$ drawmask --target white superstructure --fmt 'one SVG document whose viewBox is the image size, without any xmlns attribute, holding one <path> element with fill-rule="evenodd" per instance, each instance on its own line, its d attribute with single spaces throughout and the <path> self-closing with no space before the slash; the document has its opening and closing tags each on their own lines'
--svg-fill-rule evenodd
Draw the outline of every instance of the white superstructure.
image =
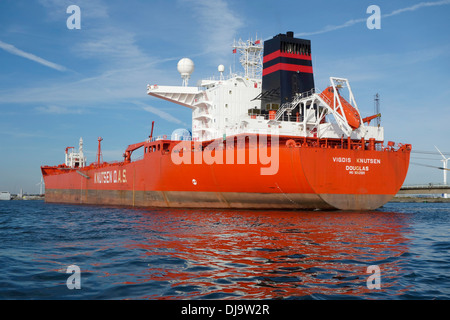
<svg viewBox="0 0 450 320">
<path fill-rule="evenodd" d="M 73 151 L 69 153 L 68 151 L 75 148 L 71 147 L 67 147 L 65 153 L 65 165 L 72 168 L 80 167 L 80 168 L 85 166 L 86 164 L 86 157 L 84 156 L 83 149 L 83 140 L 80 136 L 79 145 L 79 149 L 77 153 Z"/>
<path fill-rule="evenodd" d="M 192 140 L 197 141 L 204 141 L 221 138 L 225 136 L 247 133 L 272 134 L 275 128 L 279 135 L 303 137 L 364 139 L 384 140 L 383 128 L 379 126 L 370 126 L 364 123 L 360 116 L 360 125 L 356 130 L 349 126 L 340 99 L 326 99 L 316 88 L 309 92 L 298 94 L 289 102 L 281 105 L 262 105 L 260 98 L 262 91 L 262 79 L 261 75 L 262 65 L 262 45 L 259 40 L 244 42 L 240 40 L 232 47 L 242 55 L 240 61 L 245 71 L 244 75 L 231 74 L 227 79 L 223 77 L 224 66 L 220 65 L 218 69 L 221 75 L 219 79 L 201 80 L 196 87 L 187 86 L 186 76 L 193 71 L 194 67 L 185 57 L 178 64 L 180 72 L 183 78 L 183 86 L 171 86 L 147 85 L 149 95 L 179 104 L 192 109 Z M 331 77 L 330 81 L 336 97 L 343 90 L 347 90 L 349 97 L 348 103 L 360 114 L 347 79 Z M 180 65 L 187 65 L 182 71 L 188 70 L 183 74 L 180 70 Z M 302 112 L 293 113 L 294 109 Z"/>
</svg>

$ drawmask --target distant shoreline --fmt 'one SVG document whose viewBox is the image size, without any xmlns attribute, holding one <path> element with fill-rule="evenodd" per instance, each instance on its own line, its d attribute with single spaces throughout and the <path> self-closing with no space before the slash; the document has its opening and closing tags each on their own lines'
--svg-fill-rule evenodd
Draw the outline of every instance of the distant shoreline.
<svg viewBox="0 0 450 320">
<path fill-rule="evenodd" d="M 422 197 L 399 197 L 395 196 L 390 202 L 405 203 L 409 202 L 416 203 L 450 203 L 450 198 L 442 198 Z"/>
<path fill-rule="evenodd" d="M 45 195 L 24 195 L 21 197 L 18 195 L 13 195 L 12 193 L 11 198 L 11 200 L 45 200 Z"/>
</svg>

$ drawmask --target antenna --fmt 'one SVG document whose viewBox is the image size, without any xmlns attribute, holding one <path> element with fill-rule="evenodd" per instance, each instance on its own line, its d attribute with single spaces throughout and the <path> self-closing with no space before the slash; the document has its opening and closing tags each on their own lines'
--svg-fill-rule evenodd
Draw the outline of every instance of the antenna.
<svg viewBox="0 0 450 320">
<path fill-rule="evenodd" d="M 239 41 L 234 40 L 233 49 L 233 53 L 239 50 L 240 56 L 240 62 L 245 71 L 245 77 L 248 77 L 254 79 L 261 77 L 262 73 L 263 62 L 262 55 L 263 48 L 263 44 L 259 38 L 254 41 L 251 39 L 244 42 L 243 40 L 239 39 Z"/>
<path fill-rule="evenodd" d="M 82 137 L 80 137 L 79 144 L 79 167 L 84 167 L 86 164 L 86 157 L 84 156 L 83 149 L 83 141 Z"/>
<path fill-rule="evenodd" d="M 380 106 L 379 102 L 380 102 L 379 94 L 377 92 L 374 97 L 374 110 L 376 115 L 380 114 Z M 380 124 L 381 118 L 379 117 L 377 117 L 376 120 L 377 125 L 379 128 Z"/>
</svg>

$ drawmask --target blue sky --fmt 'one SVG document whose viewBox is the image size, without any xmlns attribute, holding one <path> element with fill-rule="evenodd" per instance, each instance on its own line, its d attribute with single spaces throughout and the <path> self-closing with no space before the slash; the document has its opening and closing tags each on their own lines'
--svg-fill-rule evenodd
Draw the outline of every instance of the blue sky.
<svg viewBox="0 0 450 320">
<path fill-rule="evenodd" d="M 323 89 L 328 85 L 330 75 L 348 78 L 363 116 L 374 114 L 374 93 L 380 93 L 382 118 L 386 140 L 413 144 L 413 150 L 435 152 L 434 144 L 450 157 L 450 80 L 450 0 L 422 1 L 300 1 L 153 0 L 110 1 L 98 0 L 0 0 L 0 189 L 16 193 L 22 188 L 26 193 L 38 193 L 41 165 L 54 165 L 64 162 L 64 147 L 77 145 L 80 137 L 84 138 L 84 149 L 90 163 L 95 159 L 98 136 L 103 136 L 103 160 L 120 160 L 126 145 L 142 141 L 149 135 L 152 120 L 156 122 L 155 134 L 170 134 L 174 129 L 191 125 L 190 110 L 146 95 L 146 84 L 182 85 L 175 65 L 183 57 L 191 57 L 196 67 L 189 84 L 217 74 L 217 65 L 224 64 L 227 70 L 235 64 L 231 46 L 234 39 L 256 37 L 267 39 L 279 33 L 294 31 L 295 35 L 312 41 L 313 64 L 316 86 Z M 442 182 L 442 171 L 412 164 L 406 180 L 407 184 L 418 183 Z M 381 29 L 369 30 L 366 25 L 368 5 L 377 5 L 381 10 Z M 70 15 L 65 10 L 72 4 L 79 6 L 81 11 L 81 29 L 67 29 L 66 22 Z M 412 162 L 441 166 L 440 156 L 436 154 L 413 153 Z"/>
</svg>

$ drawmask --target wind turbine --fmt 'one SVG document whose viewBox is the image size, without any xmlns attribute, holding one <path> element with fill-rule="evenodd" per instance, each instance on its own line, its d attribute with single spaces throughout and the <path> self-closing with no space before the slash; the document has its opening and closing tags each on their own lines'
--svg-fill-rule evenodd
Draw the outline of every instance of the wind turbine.
<svg viewBox="0 0 450 320">
<path fill-rule="evenodd" d="M 443 181 L 444 185 L 447 185 L 447 163 L 450 158 L 446 158 L 439 149 L 435 146 L 435 147 L 441 155 L 443 159 L 441 160 L 443 163 Z M 447 193 L 444 193 L 444 198 L 447 198 Z"/>
<path fill-rule="evenodd" d="M 43 180 L 43 177 L 41 177 L 41 181 L 35 185 L 39 185 L 40 187 L 40 195 L 44 194 L 43 193 L 43 187 L 45 184 Z"/>
</svg>

